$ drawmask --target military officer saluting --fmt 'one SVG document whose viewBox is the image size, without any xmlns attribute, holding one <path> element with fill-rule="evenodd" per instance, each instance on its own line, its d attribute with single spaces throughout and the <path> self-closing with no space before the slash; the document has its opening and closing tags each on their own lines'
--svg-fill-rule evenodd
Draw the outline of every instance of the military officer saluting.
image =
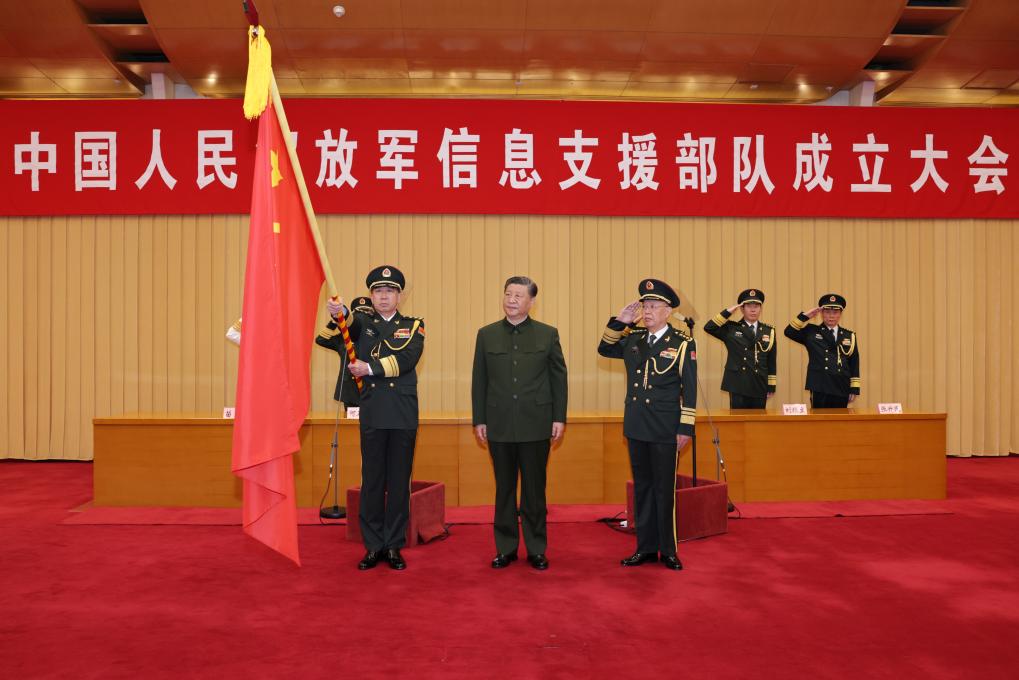
<svg viewBox="0 0 1019 680">
<path fill-rule="evenodd" d="M 672 310 L 680 304 L 678 296 L 669 285 L 657 279 L 645 279 L 639 285 L 639 300 L 629 304 L 609 321 L 598 348 L 599 355 L 624 360 L 627 386 L 623 428 L 627 439 L 634 486 L 637 540 L 637 550 L 633 555 L 622 560 L 621 564 L 628 567 L 661 560 L 668 569 L 679 570 L 683 567 L 677 556 L 675 497 L 677 456 L 694 434 L 697 382 L 695 341 L 684 332 L 668 323 Z M 632 327 L 640 314 L 645 327 Z"/>
<path fill-rule="evenodd" d="M 358 358 L 347 368 L 351 374 L 362 378 L 363 386 L 360 396 L 360 429 L 362 468 L 359 520 L 366 553 L 357 567 L 362 570 L 373 568 L 383 559 L 395 570 L 407 568 L 399 549 L 405 545 L 409 514 L 410 483 L 418 422 L 417 376 L 415 368 L 423 351 L 425 332 L 423 319 L 400 315 L 398 308 L 406 278 L 395 266 L 380 266 L 369 272 L 366 280 L 374 310 L 372 316 L 360 310 L 352 312 L 349 319 L 349 331 Z M 342 303 L 330 302 L 327 307 L 334 318 L 343 310 Z"/>
<path fill-rule="evenodd" d="M 704 325 L 705 332 L 723 341 L 728 353 L 722 381 L 721 389 L 728 392 L 730 397 L 730 409 L 765 409 L 767 400 L 775 391 L 777 386 L 775 335 L 774 327 L 759 320 L 765 296 L 759 289 L 748 289 L 739 294 L 737 304 L 722 311 Z M 742 320 L 738 322 L 729 319 L 738 308 L 742 311 Z"/>
<path fill-rule="evenodd" d="M 342 336 L 338 328 L 337 320 L 331 317 L 326 325 L 319 333 L 316 338 L 316 344 L 322 347 L 334 350 L 340 356 L 340 364 L 334 396 L 334 401 L 341 402 L 347 407 L 359 406 L 359 396 L 356 383 L 346 371 L 348 360 Z M 375 312 L 369 297 L 363 296 L 353 300 L 351 304 L 351 311 L 371 315 Z"/>
<path fill-rule="evenodd" d="M 846 307 L 846 299 L 839 294 L 827 293 L 819 299 L 818 306 L 806 312 L 802 312 L 785 328 L 785 335 L 792 340 L 805 346 L 808 354 L 806 389 L 810 391 L 812 408 L 844 408 L 860 393 L 859 350 L 856 333 L 839 325 L 843 311 Z M 823 320 L 820 325 L 807 323 L 820 312 Z"/>
</svg>

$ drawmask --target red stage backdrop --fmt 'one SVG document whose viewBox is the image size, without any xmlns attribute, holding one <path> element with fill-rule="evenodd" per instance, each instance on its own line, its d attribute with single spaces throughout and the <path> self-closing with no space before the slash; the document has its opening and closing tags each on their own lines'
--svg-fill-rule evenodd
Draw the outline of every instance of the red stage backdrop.
<svg viewBox="0 0 1019 680">
<path fill-rule="evenodd" d="M 1019 150 L 1019 111 L 1006 109 L 935 109 L 712 105 L 626 102 L 354 99 L 288 100 L 287 107 L 316 210 L 321 213 L 430 213 L 1019 218 L 1019 178 L 1009 176 Z M 256 125 L 244 121 L 237 99 L 115 102 L 0 102 L 0 181 L 3 187 L 1 215 L 245 213 L 249 208 Z"/>
</svg>

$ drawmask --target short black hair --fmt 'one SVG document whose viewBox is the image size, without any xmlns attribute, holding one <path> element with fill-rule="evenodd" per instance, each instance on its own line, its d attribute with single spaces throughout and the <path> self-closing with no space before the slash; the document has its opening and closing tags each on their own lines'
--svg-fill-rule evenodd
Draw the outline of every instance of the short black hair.
<svg viewBox="0 0 1019 680">
<path fill-rule="evenodd" d="M 526 287 L 531 298 L 535 298 L 538 293 L 538 286 L 533 280 L 525 276 L 512 276 L 505 281 L 504 288 L 504 292 L 511 285 L 520 285 Z"/>
</svg>

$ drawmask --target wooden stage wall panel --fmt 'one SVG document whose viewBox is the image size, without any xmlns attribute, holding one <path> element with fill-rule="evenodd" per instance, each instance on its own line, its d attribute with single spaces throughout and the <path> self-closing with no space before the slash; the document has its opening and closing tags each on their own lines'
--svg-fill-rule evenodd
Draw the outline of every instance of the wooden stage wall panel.
<svg viewBox="0 0 1019 680">
<path fill-rule="evenodd" d="M 799 417 L 724 412 L 714 418 L 726 466 L 731 498 L 735 501 L 945 498 L 945 414 L 912 414 L 885 416 L 851 410 Z M 95 420 L 95 505 L 186 506 L 228 507 L 240 505 L 242 484 L 230 473 L 232 423 L 215 418 L 198 416 L 165 418 L 149 414 Z M 570 418 L 564 440 L 552 448 L 548 470 L 548 502 L 571 504 L 625 503 L 625 483 L 631 478 L 626 444 L 619 416 L 590 414 Z M 450 416 L 422 419 L 415 456 L 414 479 L 444 482 L 447 505 L 488 505 L 494 501 L 494 482 L 489 453 L 475 440 L 469 419 Z M 312 414 L 300 433 L 301 449 L 295 457 L 295 478 L 298 506 L 318 506 L 326 491 L 334 423 L 330 418 Z M 338 431 L 340 498 L 360 480 L 359 430 L 355 421 L 341 421 Z M 698 418 L 698 476 L 715 480 L 717 467 L 711 428 L 706 418 Z M 680 457 L 679 470 L 689 475 L 692 455 L 689 446 Z M 324 502 L 331 505 L 331 490 Z"/>
</svg>

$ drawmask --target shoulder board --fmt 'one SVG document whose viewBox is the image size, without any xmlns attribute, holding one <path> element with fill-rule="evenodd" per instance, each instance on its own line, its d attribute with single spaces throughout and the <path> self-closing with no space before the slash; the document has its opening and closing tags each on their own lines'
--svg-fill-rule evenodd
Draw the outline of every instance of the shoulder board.
<svg viewBox="0 0 1019 680">
<path fill-rule="evenodd" d="M 691 335 L 686 331 L 682 329 L 675 328 L 676 333 L 684 339 L 684 340 L 689 341 L 693 339 Z"/>
</svg>

